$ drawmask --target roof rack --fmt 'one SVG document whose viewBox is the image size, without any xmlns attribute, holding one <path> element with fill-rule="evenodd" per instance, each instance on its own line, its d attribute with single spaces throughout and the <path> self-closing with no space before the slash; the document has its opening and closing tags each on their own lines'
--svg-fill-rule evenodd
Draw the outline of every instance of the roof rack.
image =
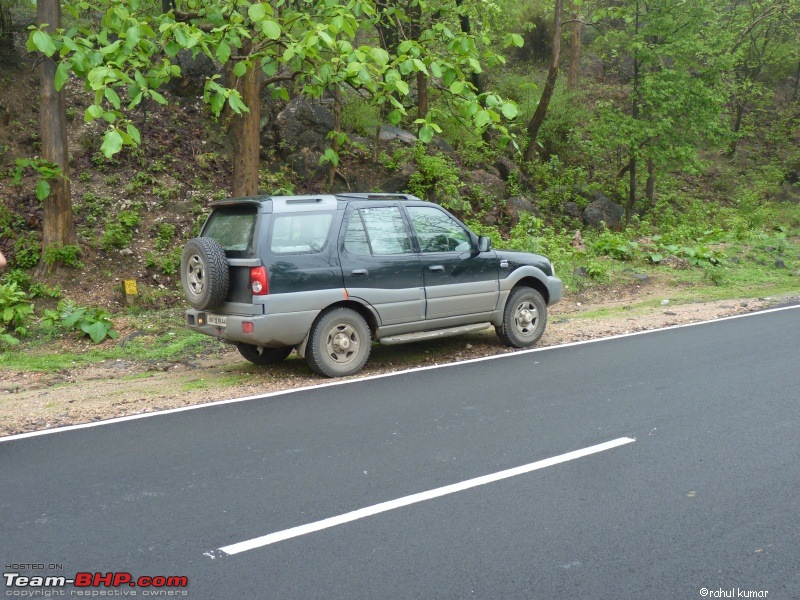
<svg viewBox="0 0 800 600">
<path fill-rule="evenodd" d="M 340 193 L 335 195 L 338 198 L 347 198 L 373 200 L 400 200 L 421 201 L 421 199 L 411 194 L 395 193 Z"/>
</svg>

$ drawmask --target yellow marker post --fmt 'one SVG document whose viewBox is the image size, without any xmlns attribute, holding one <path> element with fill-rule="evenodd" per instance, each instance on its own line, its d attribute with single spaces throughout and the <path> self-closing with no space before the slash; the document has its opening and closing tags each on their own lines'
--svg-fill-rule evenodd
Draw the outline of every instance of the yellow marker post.
<svg viewBox="0 0 800 600">
<path fill-rule="evenodd" d="M 138 289 L 136 280 L 123 280 L 123 292 L 127 305 L 133 305 L 135 300 L 136 296 L 138 296 Z"/>
</svg>

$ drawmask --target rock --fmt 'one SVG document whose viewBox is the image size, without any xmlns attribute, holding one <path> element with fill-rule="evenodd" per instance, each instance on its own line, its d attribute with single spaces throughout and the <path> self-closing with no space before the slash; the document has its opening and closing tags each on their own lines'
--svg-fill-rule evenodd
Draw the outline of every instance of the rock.
<svg viewBox="0 0 800 600">
<path fill-rule="evenodd" d="M 749 304 L 749 302 L 745 300 L 741 302 L 740 301 L 740 306 L 743 307 L 747 307 Z"/>
<path fill-rule="evenodd" d="M 667 266 L 677 270 L 689 269 L 691 265 L 686 259 L 678 257 L 672 255 L 668 255 L 658 264 L 662 265 Z"/>
<path fill-rule="evenodd" d="M 119 254 L 125 256 L 131 256 L 135 253 L 129 248 L 124 248 L 119 250 Z"/>
<path fill-rule="evenodd" d="M 220 73 L 214 62 L 202 53 L 198 53 L 196 57 L 192 56 L 192 50 L 182 50 L 171 60 L 181 68 L 181 77 L 172 79 L 166 86 L 173 93 L 180 96 L 187 96 L 202 95 L 206 79 Z"/>
<path fill-rule="evenodd" d="M 576 276 L 586 278 L 588 277 L 588 272 L 586 268 L 584 267 L 578 267 L 573 270 L 573 274 Z"/>
<path fill-rule="evenodd" d="M 511 198 L 506 201 L 506 213 L 511 221 L 512 225 L 516 224 L 519 220 L 522 213 L 530 213 L 539 218 L 540 213 L 537 207 L 530 198 L 523 196 L 517 196 Z"/>
<path fill-rule="evenodd" d="M 409 132 L 393 126 L 384 125 L 380 128 L 379 139 L 383 141 L 391 141 L 395 140 L 407 145 L 413 146 L 417 141 L 417 136 Z"/>
<path fill-rule="evenodd" d="M 479 188 L 479 191 L 488 196 L 493 201 L 495 205 L 499 205 L 501 200 L 505 198 L 506 186 L 504 181 L 498 176 L 481 169 L 475 171 L 471 171 L 467 173 L 465 178 L 466 182 L 471 189 Z"/>
<path fill-rule="evenodd" d="M 583 239 L 580 230 L 576 230 L 572 239 L 571 244 L 572 247 L 579 251 L 585 251 L 585 247 Z"/>
<path fill-rule="evenodd" d="M 498 171 L 501 177 L 504 181 L 508 181 L 509 177 L 518 170 L 516 164 L 510 159 L 506 157 L 499 157 L 494 164 L 494 166 Z"/>
<path fill-rule="evenodd" d="M 435 136 L 430 144 L 430 147 L 439 151 L 446 154 L 454 154 L 455 150 L 449 143 L 440 136 Z"/>
<path fill-rule="evenodd" d="M 661 301 L 661 305 L 664 306 L 671 304 L 669 299 L 665 299 Z"/>
<path fill-rule="evenodd" d="M 648 281 L 650 278 L 649 276 L 645 274 L 633 273 L 632 278 L 638 281 L 643 283 Z"/>
<path fill-rule="evenodd" d="M 777 259 L 775 262 L 775 267 L 778 268 L 786 268 L 786 266 L 785 262 L 781 259 Z"/>
<path fill-rule="evenodd" d="M 583 220 L 586 225 L 597 228 L 602 228 L 604 225 L 610 229 L 615 230 L 620 229 L 625 212 L 624 208 L 605 197 L 600 194 L 601 197 L 590 203 L 583 212 Z"/>
<path fill-rule="evenodd" d="M 386 179 L 377 184 L 377 189 L 382 192 L 389 193 L 400 193 L 405 192 L 408 188 L 411 177 L 414 173 L 414 169 L 410 164 L 406 163 L 403 166 L 401 171 L 392 175 Z"/>
<path fill-rule="evenodd" d="M 564 204 L 563 211 L 566 215 L 583 221 L 583 215 L 579 205 L 571 201 Z"/>
<path fill-rule="evenodd" d="M 329 147 L 328 133 L 333 129 L 333 115 L 330 109 L 330 101 L 320 100 L 311 100 L 299 95 L 290 101 L 283 110 L 279 112 L 275 120 L 275 129 L 277 136 L 278 149 L 283 158 L 288 158 L 300 151 L 306 149 L 322 151 Z"/>
</svg>

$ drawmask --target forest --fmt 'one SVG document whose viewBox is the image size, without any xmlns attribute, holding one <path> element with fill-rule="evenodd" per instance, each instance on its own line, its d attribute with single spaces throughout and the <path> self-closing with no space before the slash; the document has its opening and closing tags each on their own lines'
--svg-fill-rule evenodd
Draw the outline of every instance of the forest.
<svg viewBox="0 0 800 600">
<path fill-rule="evenodd" d="M 165 323 L 154 339 L 174 325 L 182 303 L 179 272 L 181 247 L 199 231 L 212 200 L 233 196 L 354 191 L 410 192 L 443 205 L 498 247 L 545 253 L 553 259 L 572 302 L 588 291 L 604 294 L 651 279 L 678 290 L 687 300 L 756 297 L 797 292 L 800 283 L 800 0 L 273 0 L 265 3 L 246 0 L 0 0 L 0 248 L 10 263 L 0 279 L 0 366 L 25 362 L 15 350 L 42 348 L 64 339 L 112 345 L 119 332 L 145 312 L 153 322 Z M 123 279 L 139 282 L 135 303 L 124 297 Z M 176 353 L 207 342 L 181 334 Z"/>
</svg>

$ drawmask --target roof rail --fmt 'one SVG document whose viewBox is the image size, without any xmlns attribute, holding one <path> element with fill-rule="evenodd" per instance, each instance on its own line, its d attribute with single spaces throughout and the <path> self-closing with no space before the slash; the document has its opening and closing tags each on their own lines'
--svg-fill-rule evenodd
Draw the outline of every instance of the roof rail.
<svg viewBox="0 0 800 600">
<path fill-rule="evenodd" d="M 402 200 L 421 201 L 421 199 L 411 194 L 397 193 L 340 193 L 335 196 L 343 199 L 350 198 L 355 199 L 378 200 Z"/>
</svg>

